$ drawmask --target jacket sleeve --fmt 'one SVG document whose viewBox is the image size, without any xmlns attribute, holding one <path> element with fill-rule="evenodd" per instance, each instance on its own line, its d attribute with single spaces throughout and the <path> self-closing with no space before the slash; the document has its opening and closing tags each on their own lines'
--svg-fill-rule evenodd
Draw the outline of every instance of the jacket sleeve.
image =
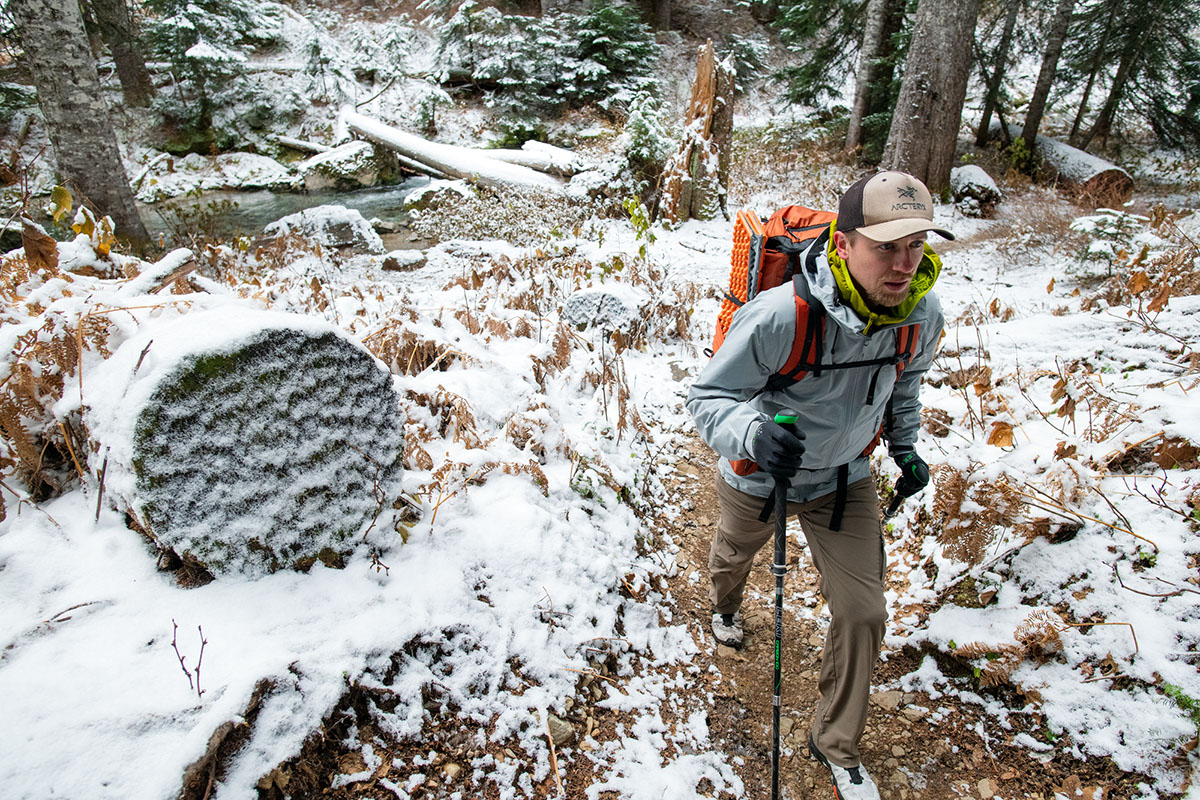
<svg viewBox="0 0 1200 800">
<path fill-rule="evenodd" d="M 695 422 L 701 439 L 720 455 L 732 460 L 752 457 L 748 442 L 759 422 L 770 419 L 769 415 L 749 403 L 765 385 L 769 376 L 783 367 L 790 352 L 795 332 L 794 292 L 790 283 L 763 293 L 740 309 L 734 317 L 723 344 L 690 388 L 686 405 Z"/>
<path fill-rule="evenodd" d="M 894 456 L 915 450 L 920 423 L 920 409 L 919 390 L 924 375 L 932 364 L 944 327 L 944 315 L 936 295 L 930 294 L 923 299 L 927 309 L 927 316 L 919 332 L 918 350 L 912 361 L 905 369 L 893 390 L 885 418 L 884 435 L 888 443 L 890 455 Z"/>
</svg>

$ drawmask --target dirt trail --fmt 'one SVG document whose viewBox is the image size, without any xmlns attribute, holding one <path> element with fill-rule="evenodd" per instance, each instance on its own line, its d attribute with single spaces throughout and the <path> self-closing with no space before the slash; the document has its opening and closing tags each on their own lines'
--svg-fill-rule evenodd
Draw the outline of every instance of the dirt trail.
<svg viewBox="0 0 1200 800">
<path fill-rule="evenodd" d="M 1052 761 L 1046 765 L 1032 759 L 1030 751 L 1005 745 L 1023 727 L 1022 718 L 1013 720 L 1013 730 L 1000 731 L 990 722 L 981 726 L 979 708 L 951 700 L 886 688 L 919 665 L 919 654 L 889 651 L 876 671 L 866 732 L 862 743 L 863 763 L 879 785 L 884 800 L 916 798 L 1051 799 L 1057 789 L 1072 797 L 1091 799 L 1129 797 L 1111 764 Z M 710 692 L 714 700 L 708 721 L 712 746 L 745 762 L 736 769 L 746 785 L 745 798 L 770 798 L 771 765 L 771 690 L 773 638 L 774 579 L 768 570 L 773 551 L 768 544 L 756 558 L 743 609 L 747 638 L 741 651 L 716 645 L 708 631 L 707 552 L 719 516 L 714 488 L 716 456 L 694 437 L 688 443 L 689 457 L 680 463 L 677 496 L 687 511 L 671 526 L 671 535 L 680 546 L 678 574 L 668 581 L 675 623 L 687 623 L 703 646 L 695 661 L 701 669 L 697 689 Z M 806 744 L 811 712 L 817 701 L 816 687 L 827 612 L 823 618 L 817 580 L 796 522 L 789 525 L 783 644 L 783 672 L 781 785 L 784 799 L 831 800 L 835 797 L 826 770 L 808 757 Z"/>
</svg>

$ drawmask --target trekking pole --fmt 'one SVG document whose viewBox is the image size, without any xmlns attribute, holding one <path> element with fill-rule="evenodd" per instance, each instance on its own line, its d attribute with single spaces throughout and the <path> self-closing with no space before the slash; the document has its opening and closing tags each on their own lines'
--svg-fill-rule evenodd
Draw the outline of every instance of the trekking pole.
<svg viewBox="0 0 1200 800">
<path fill-rule="evenodd" d="M 770 570 L 775 577 L 774 657 L 773 694 L 771 800 L 779 800 L 780 728 L 782 667 L 781 660 L 783 617 L 783 590 L 786 571 L 786 535 L 788 478 L 776 477 L 775 504 L 774 560 Z M 795 433 L 793 426 L 799 417 L 780 413 L 775 416 L 774 421 Z"/>
</svg>

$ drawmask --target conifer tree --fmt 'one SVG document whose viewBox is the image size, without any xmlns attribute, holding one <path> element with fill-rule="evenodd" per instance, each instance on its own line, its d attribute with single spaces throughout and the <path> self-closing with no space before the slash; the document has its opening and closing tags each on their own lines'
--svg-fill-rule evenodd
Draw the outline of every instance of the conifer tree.
<svg viewBox="0 0 1200 800">
<path fill-rule="evenodd" d="M 1064 61 L 1077 83 L 1086 78 L 1083 101 L 1073 127 L 1072 143 L 1085 149 L 1096 141 L 1105 143 L 1125 111 L 1142 118 L 1165 144 L 1200 146 L 1200 41 L 1200 0 L 1094 0 L 1082 3 L 1075 24 L 1076 33 L 1067 42 Z M 1089 101 L 1097 88 L 1106 89 L 1106 97 L 1084 133 L 1083 122 L 1087 117 Z"/>
<path fill-rule="evenodd" d="M 202 141 L 213 142 L 213 116 L 218 98 L 244 71 L 248 51 L 273 44 L 279 36 L 281 23 L 272 8 L 246 0 L 145 0 L 146 7 L 157 15 L 148 31 L 148 37 L 158 56 L 172 63 L 177 83 L 177 95 L 163 99 L 163 113 L 185 128 L 199 134 Z"/>
<path fill-rule="evenodd" d="M 1021 137 L 1031 151 L 1041 122 L 1073 12 L 1077 0 L 1059 0 L 1048 34 L 1047 43 L 1033 95 L 1031 96 Z"/>
</svg>

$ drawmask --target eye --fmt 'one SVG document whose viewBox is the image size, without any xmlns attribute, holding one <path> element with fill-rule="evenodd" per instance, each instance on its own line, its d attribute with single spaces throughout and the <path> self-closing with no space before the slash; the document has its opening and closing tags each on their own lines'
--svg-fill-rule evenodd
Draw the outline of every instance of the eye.
<svg viewBox="0 0 1200 800">
<path fill-rule="evenodd" d="M 895 247 L 894 242 L 883 242 L 878 245 L 878 249 L 883 252 L 891 252 Z"/>
<path fill-rule="evenodd" d="M 910 248 L 919 249 L 923 249 L 925 244 L 925 240 L 916 240 L 910 243 Z"/>
</svg>

